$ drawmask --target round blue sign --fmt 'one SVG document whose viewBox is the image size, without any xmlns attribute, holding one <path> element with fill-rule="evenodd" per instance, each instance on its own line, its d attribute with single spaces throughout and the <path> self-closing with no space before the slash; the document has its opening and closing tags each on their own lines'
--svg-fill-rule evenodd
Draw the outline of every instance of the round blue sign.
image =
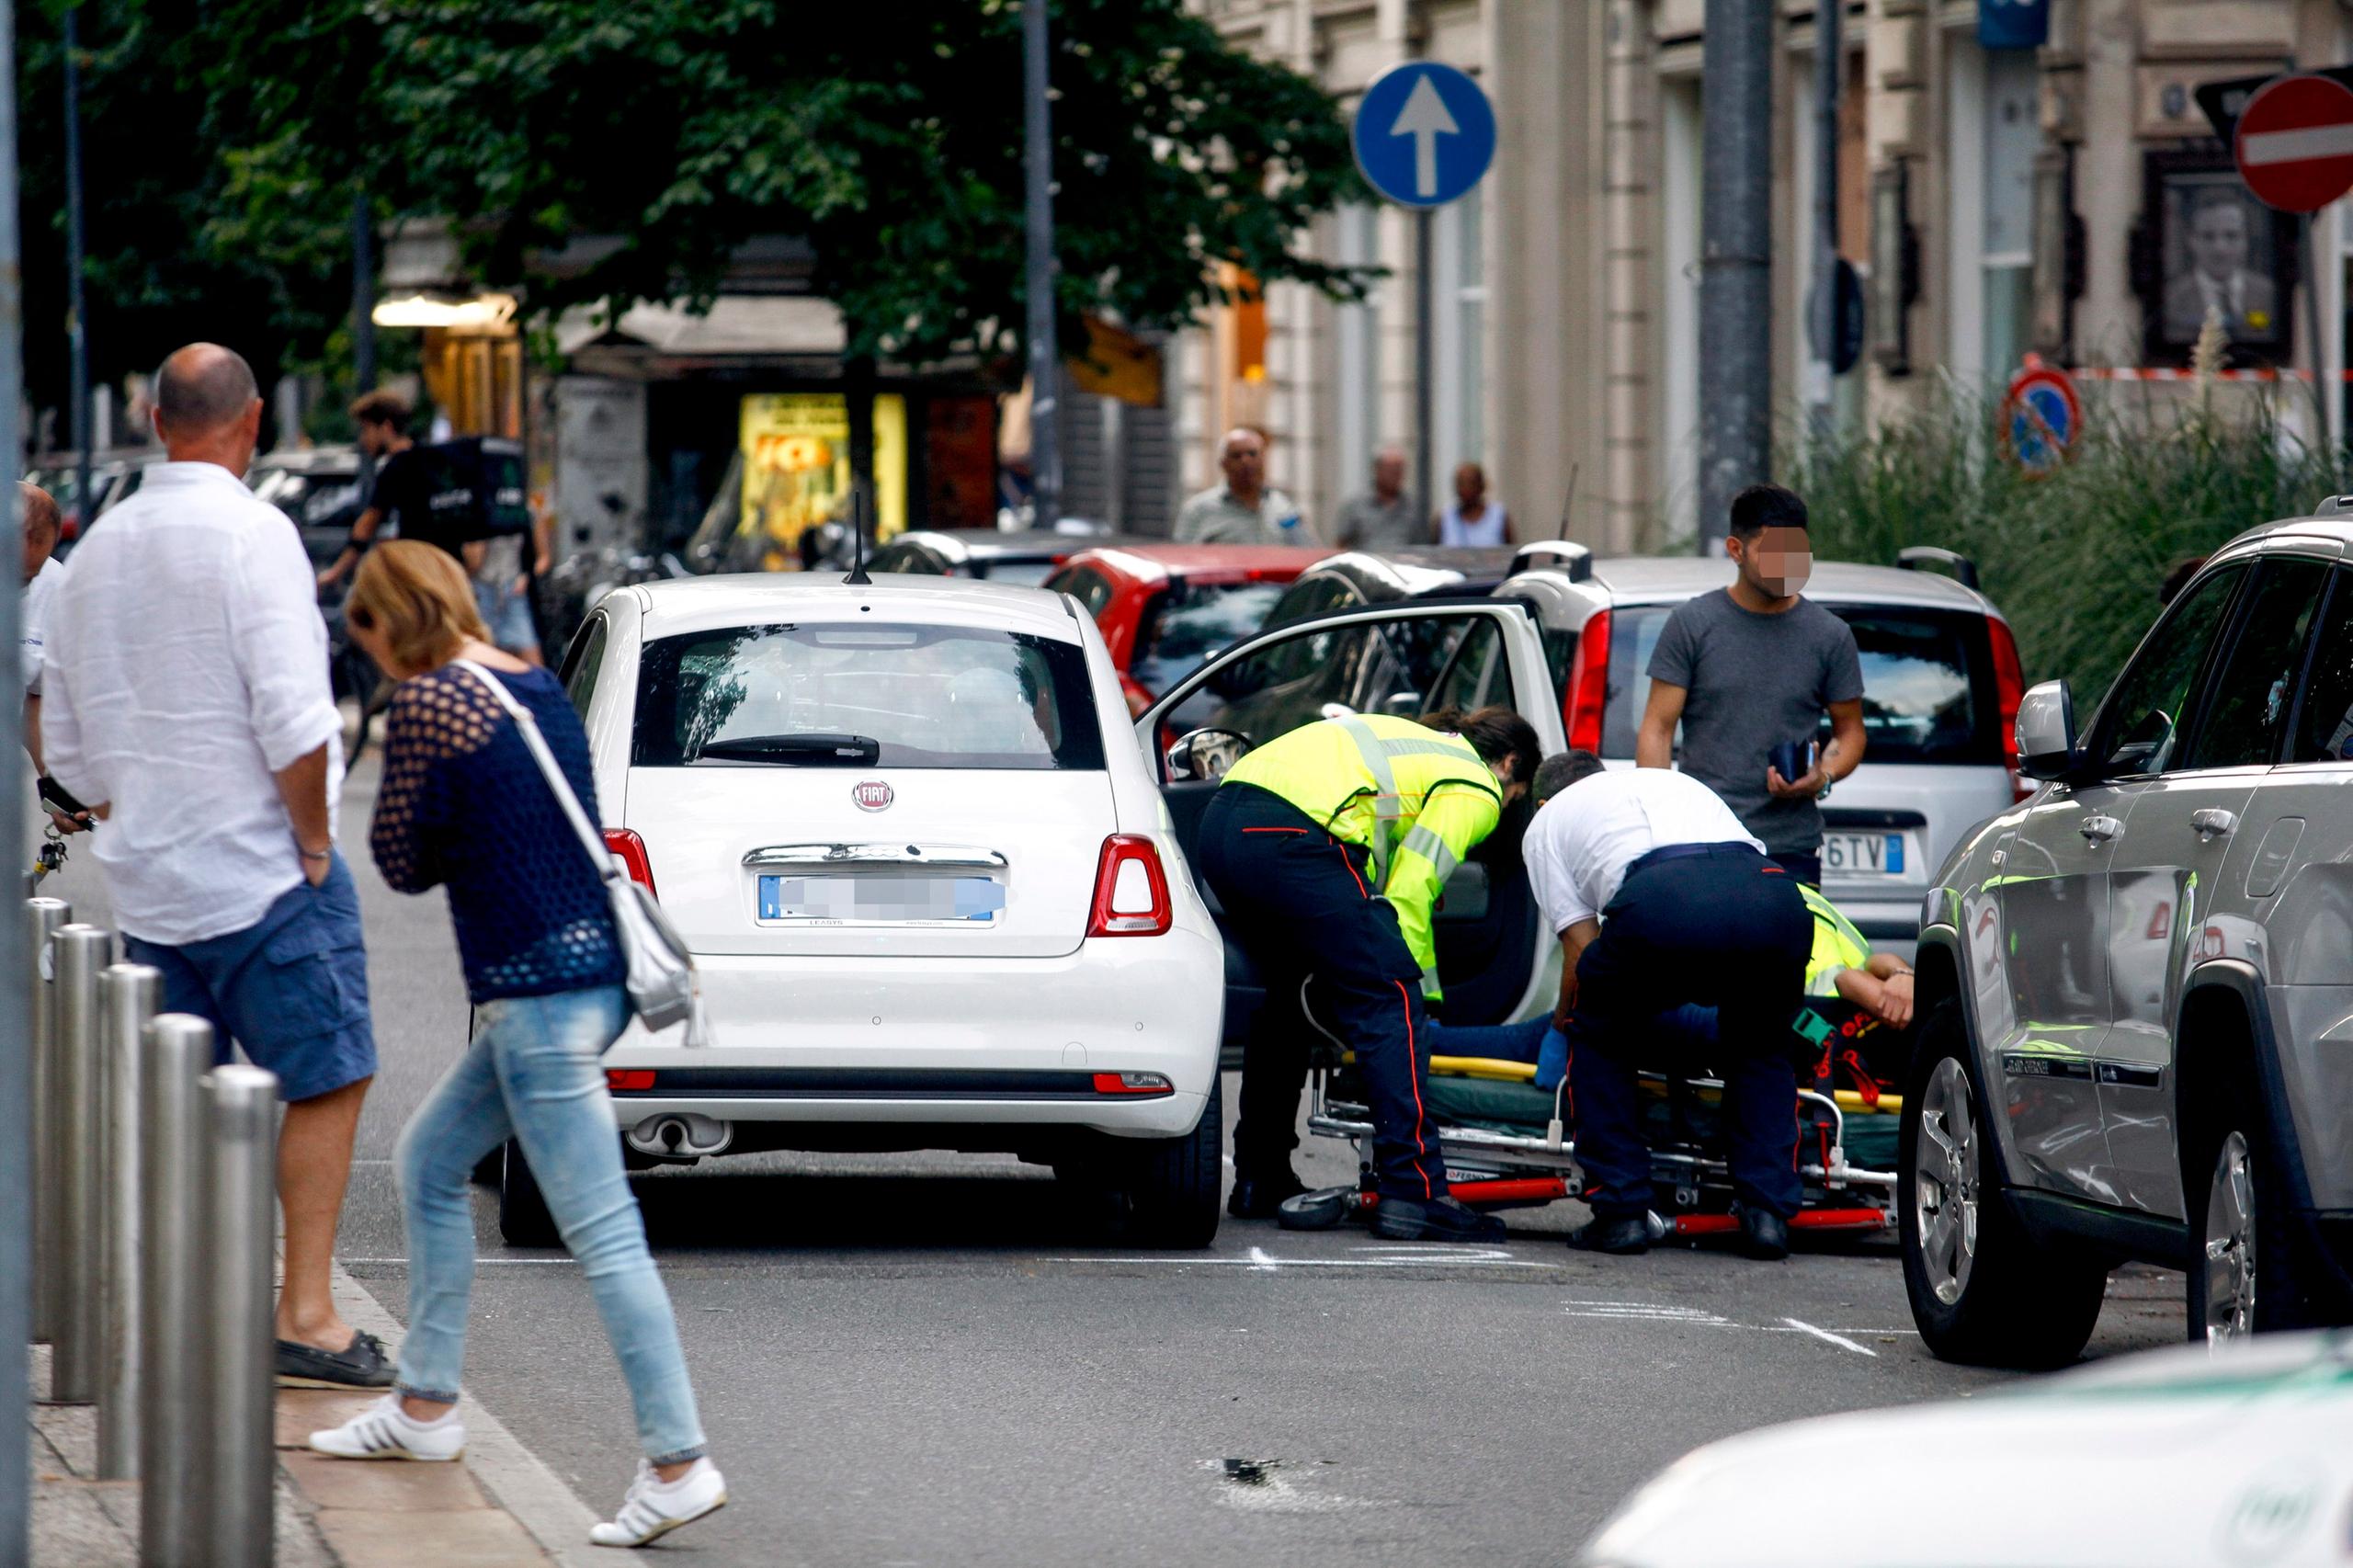
<svg viewBox="0 0 2353 1568">
<path fill-rule="evenodd" d="M 1392 68 L 1372 82 L 1358 105 L 1351 138 L 1359 168 L 1370 184 L 1392 201 L 1416 208 L 1438 207 L 1462 197 L 1479 182 L 1492 163 L 1496 142 L 1495 119 L 1486 96 L 1469 75 L 1451 66 L 1430 62 L 1413 62 Z"/>
</svg>

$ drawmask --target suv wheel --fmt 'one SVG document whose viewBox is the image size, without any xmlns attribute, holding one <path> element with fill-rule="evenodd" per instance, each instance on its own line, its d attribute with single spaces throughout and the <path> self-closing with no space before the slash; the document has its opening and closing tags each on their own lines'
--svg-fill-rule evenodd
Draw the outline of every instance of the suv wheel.
<svg viewBox="0 0 2353 1568">
<path fill-rule="evenodd" d="M 1923 1020 L 1900 1123 L 1897 1200 L 1905 1288 L 1923 1342 L 1940 1358 L 1960 1362 L 2039 1369 L 2067 1364 L 2080 1353 L 2097 1321 L 2104 1295 L 2105 1267 L 2037 1246 L 2006 1206 L 1999 1167 L 1957 1002 L 1946 1001 Z"/>
<path fill-rule="evenodd" d="M 2304 1318 L 2288 1229 L 2289 1205 L 2269 1141 L 2263 1139 L 2250 1096 L 2237 1092 L 2227 1096 L 2218 1114 L 2185 1141 L 2185 1191 L 2194 1232 L 2187 1272 L 2188 1339 L 2214 1343 L 2241 1339 L 2255 1333 L 2301 1326 Z"/>
</svg>

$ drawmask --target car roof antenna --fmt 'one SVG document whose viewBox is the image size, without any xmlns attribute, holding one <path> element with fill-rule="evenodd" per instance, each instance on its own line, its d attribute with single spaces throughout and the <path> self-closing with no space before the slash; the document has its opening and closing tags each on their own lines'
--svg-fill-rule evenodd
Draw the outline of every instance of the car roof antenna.
<svg viewBox="0 0 2353 1568">
<path fill-rule="evenodd" d="M 866 527 L 865 522 L 869 487 L 867 482 L 861 480 L 852 482 L 851 505 L 854 541 L 853 567 L 844 580 L 845 585 L 870 585 L 870 579 L 866 570 Z"/>
</svg>

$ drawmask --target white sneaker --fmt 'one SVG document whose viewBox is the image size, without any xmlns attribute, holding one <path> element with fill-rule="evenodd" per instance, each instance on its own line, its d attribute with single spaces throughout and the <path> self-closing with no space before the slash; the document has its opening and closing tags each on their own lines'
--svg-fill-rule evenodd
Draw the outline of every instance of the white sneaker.
<svg viewBox="0 0 2353 1568">
<path fill-rule="evenodd" d="M 307 1442 L 312 1449 L 333 1457 L 365 1460 L 455 1460 L 463 1453 L 467 1434 L 454 1408 L 432 1422 L 419 1422 L 403 1411 L 398 1394 L 388 1394 L 358 1412 L 340 1426 L 311 1433 Z"/>
<path fill-rule="evenodd" d="M 643 1460 L 614 1520 L 596 1525 L 591 1531 L 591 1542 L 602 1546 L 638 1547 L 717 1510 L 729 1501 L 723 1476 L 707 1457 L 698 1459 L 687 1471 L 670 1483 L 661 1482 Z"/>
</svg>

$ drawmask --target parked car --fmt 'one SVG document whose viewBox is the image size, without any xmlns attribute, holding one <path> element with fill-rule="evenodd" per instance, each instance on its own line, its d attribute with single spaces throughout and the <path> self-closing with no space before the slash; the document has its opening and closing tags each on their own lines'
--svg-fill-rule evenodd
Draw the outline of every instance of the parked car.
<svg viewBox="0 0 2353 1568">
<path fill-rule="evenodd" d="M 1091 548 L 1071 557 L 1043 584 L 1048 589 L 1070 594 L 1095 617 L 1119 675 L 1131 712 L 1140 713 L 1154 696 L 1194 669 L 1211 653 L 1258 631 L 1290 583 L 1322 557 L 1317 551 L 1272 546 L 1235 546 L 1157 543 Z"/>
<path fill-rule="evenodd" d="M 1926 571 L 1818 562 L 1805 594 L 1848 623 L 1856 632 L 1864 675 L 1865 762 L 1824 802 L 1824 891 L 1875 942 L 1902 953 L 1916 935 L 1921 900 L 1940 860 L 1975 824 L 2018 800 L 2013 724 L 2022 685 L 2014 637 L 1998 610 L 1971 585 Z M 1529 605 L 1540 623 L 1570 742 L 1618 766 L 1633 766 L 1637 730 L 1649 693 L 1648 662 L 1669 613 L 1681 601 L 1731 584 L 1733 567 L 1722 558 L 1569 558 L 1558 564 L 1535 563 L 1502 581 L 1494 592 Z M 1431 706 L 1477 705 L 1494 666 L 1493 646 L 1477 641 L 1456 648 L 1415 699 Z"/>
<path fill-rule="evenodd" d="M 2016 724 L 2021 772 L 2040 783 L 2032 797 L 1981 825 L 1946 862 L 1927 899 L 1919 956 L 1920 1038 L 1903 1113 L 1903 1254 L 1912 1310 L 1929 1348 L 1951 1359 L 2031 1365 L 2070 1360 L 2091 1331 L 2109 1267 L 2134 1259 L 2184 1269 L 2191 1337 L 2218 1339 L 2353 1316 L 2353 497 L 2335 497 L 2309 517 L 2256 528 L 2215 553 L 2167 608 L 2080 729 L 2067 682 L 2044 682 L 2025 696 Z"/>
<path fill-rule="evenodd" d="M 136 466 L 162 459 L 162 452 L 142 448 L 93 452 L 91 467 L 91 498 L 86 505 L 79 494 L 79 454 L 70 451 L 41 454 L 28 468 L 25 477 L 50 494 L 60 508 L 61 521 L 59 556 L 67 555 L 87 524 L 111 503 L 114 492 Z"/>
<path fill-rule="evenodd" d="M 2347 1501 L 2353 1481 L 2353 1335 L 2296 1335 L 2210 1357 L 2202 1348 L 2149 1352 L 1957 1400 L 1852 1413 L 1764 1428 L 1710 1444 L 1677 1461 L 1627 1499 L 1574 1559 L 1592 1568 L 2104 1568 L 2122 1563 L 2342 1565 L 2347 1553 Z M 1868 1506 L 1802 1528 L 1758 1528 L 1828 1476 Z"/>
<path fill-rule="evenodd" d="M 332 563 L 347 543 L 352 527 L 365 509 L 367 498 L 358 451 L 348 445 L 277 451 L 257 457 L 246 473 L 247 483 L 257 497 L 277 506 L 297 527 L 314 565 L 323 568 Z"/>
<path fill-rule="evenodd" d="M 1296 682 L 1297 671 L 1346 650 L 1356 672 L 1349 692 L 1362 711 L 1420 711 L 1411 666 L 1383 650 L 1451 646 L 1467 639 L 1493 644 L 1497 655 L 1483 689 L 1485 701 L 1514 707 L 1530 721 L 1546 753 L 1561 750 L 1565 735 L 1536 619 L 1525 604 L 1489 597 L 1408 598 L 1335 611 L 1260 632 L 1212 655 L 1163 693 L 1135 722 L 1135 735 L 1148 754 L 1178 842 L 1190 853 L 1202 814 L 1226 765 L 1253 747 L 1323 716 L 1314 704 L 1257 700 L 1267 689 Z M 1493 1023 L 1533 1017 L 1557 998 L 1559 943 L 1539 918 L 1521 862 L 1518 844 L 1531 809 L 1524 800 L 1506 809 L 1500 826 L 1450 873 L 1433 923 L 1449 1023 Z M 1263 985 L 1242 948 L 1229 943 L 1225 962 L 1225 1039 L 1238 1046 L 1263 999 Z M 1177 719 L 1205 705 L 1217 718 L 1180 733 Z M 1230 716 L 1246 712 L 1256 728 L 1235 730 Z"/>
<path fill-rule="evenodd" d="M 653 891 L 695 955 L 710 1032 L 706 1045 L 632 1025 L 604 1058 L 622 1136 L 637 1158 L 675 1161 L 759 1149 L 1010 1151 L 1079 1186 L 1124 1194 L 1132 1241 L 1198 1247 L 1213 1237 L 1221 1198 L 1220 941 L 1127 728 L 1127 712 L 1101 633 L 1068 599 L 1023 587 L 890 574 L 856 587 L 828 574 L 703 577 L 617 587 L 597 605 L 560 667 L 588 733 L 608 841 L 636 880 Z M 529 1168 L 510 1145 L 504 1168 L 502 1222 L 509 1240 L 544 1245 L 553 1234 Z"/>
<path fill-rule="evenodd" d="M 1040 585 L 1073 555 L 1083 550 L 1110 546 L 1145 545 L 1154 542 L 1131 537 L 1059 529 L 1010 532 L 977 530 L 916 530 L 901 534 L 874 550 L 868 564 L 870 573 L 924 574 L 979 579 L 1027 586 Z"/>
</svg>

